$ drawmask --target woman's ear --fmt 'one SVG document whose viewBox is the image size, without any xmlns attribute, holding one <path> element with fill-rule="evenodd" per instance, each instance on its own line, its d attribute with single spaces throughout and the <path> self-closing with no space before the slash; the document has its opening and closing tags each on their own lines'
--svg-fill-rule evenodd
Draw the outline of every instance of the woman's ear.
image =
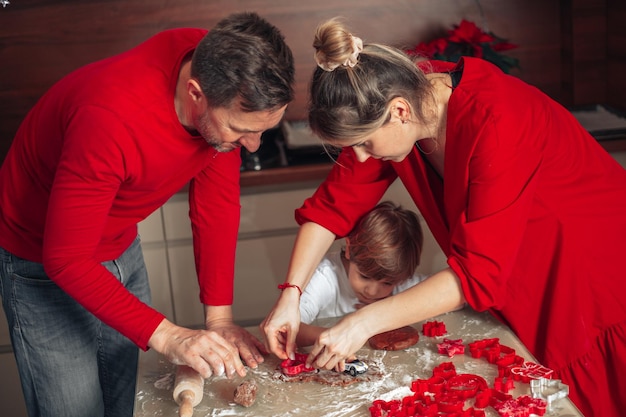
<svg viewBox="0 0 626 417">
<path fill-rule="evenodd" d="M 410 119 L 411 116 L 410 105 L 408 101 L 402 97 L 396 97 L 391 101 L 390 105 L 391 111 L 390 113 L 391 121 L 396 121 L 400 123 L 407 123 Z"/>
<path fill-rule="evenodd" d="M 350 258 L 350 241 L 348 237 L 345 238 L 346 245 L 344 251 L 344 255 L 347 260 L 351 259 Z"/>
</svg>

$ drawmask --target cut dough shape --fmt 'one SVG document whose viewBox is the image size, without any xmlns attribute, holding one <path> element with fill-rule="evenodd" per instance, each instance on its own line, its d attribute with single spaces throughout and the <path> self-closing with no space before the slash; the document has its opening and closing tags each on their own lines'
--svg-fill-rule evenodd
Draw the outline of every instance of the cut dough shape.
<svg viewBox="0 0 626 417">
<path fill-rule="evenodd" d="M 366 373 L 360 374 L 354 377 L 347 373 L 321 369 L 310 372 L 306 372 L 293 376 L 288 376 L 279 371 L 274 374 L 274 378 L 286 382 L 314 382 L 324 385 L 345 387 L 356 383 L 377 381 L 383 378 L 383 374 L 376 363 L 367 363 L 369 369 Z"/>
<path fill-rule="evenodd" d="M 409 326 L 405 326 L 398 329 L 393 330 L 381 333 L 371 337 L 369 340 L 369 344 L 373 349 L 394 351 L 395 350 L 402 350 L 414 345 L 419 341 L 419 331 L 413 327 Z"/>
</svg>

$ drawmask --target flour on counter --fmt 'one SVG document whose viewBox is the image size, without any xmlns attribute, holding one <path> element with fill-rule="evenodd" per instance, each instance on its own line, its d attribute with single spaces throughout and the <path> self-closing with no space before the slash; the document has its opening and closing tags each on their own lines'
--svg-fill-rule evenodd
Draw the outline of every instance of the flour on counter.
<svg viewBox="0 0 626 417">
<path fill-rule="evenodd" d="M 174 384 L 174 377 L 175 379 L 174 373 L 168 373 L 157 380 L 154 384 L 155 388 L 159 389 L 168 390 L 173 390 Z"/>
<path fill-rule="evenodd" d="M 452 362 L 457 372 L 479 375 L 491 385 L 498 371 L 496 366 L 481 358 L 472 358 L 469 352 L 449 357 L 438 353 L 437 344 L 442 342 L 443 337 L 429 337 L 423 336 L 415 346 L 399 351 L 381 351 L 365 346 L 355 355 L 377 371 L 378 377 L 345 386 L 331 386 L 313 382 L 285 382 L 274 378 L 281 360 L 271 355 L 256 369 L 249 369 L 245 379 L 254 379 L 258 387 L 256 402 L 248 408 L 234 403 L 234 390 L 245 378 L 237 377 L 230 380 L 223 376 L 210 378 L 205 381 L 203 402 L 195 407 L 194 417 L 370 417 L 369 408 L 375 400 L 400 400 L 411 393 L 410 388 L 412 380 L 431 378 L 434 368 L 444 362 Z M 154 352 L 148 352 L 149 366 L 145 366 L 138 379 L 138 389 L 135 402 L 135 417 L 171 417 L 177 415 L 178 407 L 172 398 L 173 378 L 173 365 L 154 357 Z M 524 352 L 525 348 L 512 333 L 503 331 L 501 323 L 486 314 L 465 310 L 438 316 L 437 320 L 444 321 L 448 332 L 447 338 L 463 338 L 464 345 L 477 340 L 499 337 L 501 342 L 519 352 Z M 530 394 L 530 385 L 516 382 L 515 388 L 511 393 L 515 396 Z M 556 411 L 551 417 L 579 416 L 565 403 L 564 408 Z M 486 417 L 498 417 L 497 412 L 489 406 L 485 411 Z"/>
</svg>

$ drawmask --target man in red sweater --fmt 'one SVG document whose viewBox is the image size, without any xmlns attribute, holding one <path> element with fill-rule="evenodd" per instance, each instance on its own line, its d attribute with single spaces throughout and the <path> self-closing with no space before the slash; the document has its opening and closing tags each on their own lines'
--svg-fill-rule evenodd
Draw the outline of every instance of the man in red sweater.
<svg viewBox="0 0 626 417">
<path fill-rule="evenodd" d="M 259 147 L 262 132 L 278 124 L 293 96 L 294 63 L 292 55 L 279 30 L 254 13 L 239 13 L 221 20 L 212 30 L 176 29 L 162 32 L 129 51 L 80 68 L 56 83 L 27 115 L 0 170 L 0 289 L 30 416 L 132 416 L 138 349 L 153 348 L 176 364 L 188 364 L 206 377 L 212 374 L 245 375 L 243 362 L 252 367 L 263 361 L 261 342 L 232 321 L 234 262 L 240 212 L 239 192 L 240 146 L 254 153 Z M 149 306 L 149 288 L 136 225 L 188 183 L 196 265 L 207 330 L 192 330 L 177 326 Z"/>
</svg>

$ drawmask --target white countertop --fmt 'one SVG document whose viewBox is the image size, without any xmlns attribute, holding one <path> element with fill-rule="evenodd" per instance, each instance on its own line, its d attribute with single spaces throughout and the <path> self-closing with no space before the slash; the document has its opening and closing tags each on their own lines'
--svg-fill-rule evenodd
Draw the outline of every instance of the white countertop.
<svg viewBox="0 0 626 417">
<path fill-rule="evenodd" d="M 215 377 L 205 381 L 203 401 L 195 408 L 194 417 L 225 416 L 266 417 L 308 416 L 315 417 L 370 417 L 369 408 L 374 400 L 381 399 L 387 401 L 412 394 L 409 388 L 413 379 L 430 379 L 434 367 L 444 362 L 453 362 L 458 374 L 467 373 L 483 376 L 491 387 L 498 372 L 497 366 L 489 363 L 484 358 L 473 359 L 466 344 L 482 339 L 499 338 L 501 344 L 514 349 L 517 354 L 532 362 L 537 362 L 511 331 L 487 313 L 479 313 L 466 308 L 431 319 L 445 322 L 447 334 L 439 337 L 427 337 L 422 334 L 422 322 L 414 325 L 420 332 L 420 339 L 417 344 L 403 351 L 385 351 L 373 350 L 367 345 L 359 350 L 357 357 L 369 364 L 376 375 L 371 381 L 364 381 L 343 387 L 335 387 L 313 382 L 286 382 L 280 379 L 280 360 L 272 355 L 257 369 L 249 369 L 245 379 L 255 379 L 259 388 L 255 404 L 248 408 L 233 403 L 233 391 L 244 379 L 239 377 L 229 380 L 224 377 Z M 141 354 L 138 375 L 134 417 L 178 416 L 178 406 L 172 398 L 175 367 L 152 350 Z M 437 352 L 437 345 L 444 339 L 462 339 L 466 347 L 464 354 L 451 357 Z M 583 417 L 568 397 L 554 402 L 552 416 L 567 417 Z M 516 380 L 514 389 L 508 393 L 516 397 L 530 393 L 530 385 Z M 499 414 L 492 407 L 486 407 L 486 417 L 495 417 Z M 256 327 L 249 327 L 252 333 L 259 336 L 261 331 Z"/>
</svg>

